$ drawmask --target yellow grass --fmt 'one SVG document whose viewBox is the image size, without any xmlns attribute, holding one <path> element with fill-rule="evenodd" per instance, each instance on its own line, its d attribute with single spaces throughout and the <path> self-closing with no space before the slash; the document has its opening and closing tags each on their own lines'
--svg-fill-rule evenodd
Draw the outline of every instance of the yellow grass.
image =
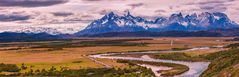
<svg viewBox="0 0 239 77">
<path fill-rule="evenodd" d="M 100 64 L 94 63 L 94 62 L 83 56 L 86 55 L 99 53 L 112 52 L 119 52 L 136 51 L 157 50 L 167 50 L 173 48 L 195 47 L 202 46 L 207 46 L 224 45 L 228 44 L 231 42 L 226 42 L 221 40 L 229 39 L 231 38 L 203 38 L 194 37 L 190 38 L 152 38 L 155 40 L 128 41 L 130 42 L 147 43 L 153 43 L 146 46 L 102 46 L 88 47 L 68 48 L 64 48 L 63 50 L 47 51 L 49 49 L 45 48 L 31 49 L 9 50 L 0 50 L 0 63 L 3 63 L 18 64 L 20 67 L 22 63 L 24 63 L 28 66 L 35 66 L 31 68 L 34 69 L 48 69 L 52 66 L 56 67 L 57 68 L 64 67 L 68 67 L 69 69 L 92 68 L 97 68 L 104 67 Z M 122 67 L 126 66 L 126 65 L 119 63 L 118 64 L 115 60 L 103 59 L 97 59 L 114 67 Z M 221 50 L 219 49 L 215 50 L 208 50 L 211 52 L 198 51 L 188 53 L 190 54 L 201 54 L 215 52 Z M 169 45 L 171 40 L 175 40 L 173 46 Z M 71 63 L 74 61 L 83 61 L 80 63 Z M 103 38 L 106 39 L 116 39 L 114 38 Z M 48 42 L 43 42 L 46 43 Z"/>
</svg>

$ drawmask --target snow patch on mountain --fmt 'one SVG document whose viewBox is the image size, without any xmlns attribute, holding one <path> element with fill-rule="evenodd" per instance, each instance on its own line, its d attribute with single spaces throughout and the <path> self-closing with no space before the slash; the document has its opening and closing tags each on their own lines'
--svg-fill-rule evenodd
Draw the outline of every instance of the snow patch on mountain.
<svg viewBox="0 0 239 77">
<path fill-rule="evenodd" d="M 146 31 L 154 32 L 171 31 L 197 31 L 215 29 L 221 28 L 223 29 L 239 27 L 238 24 L 237 24 L 229 19 L 226 14 L 217 12 L 213 13 L 206 12 L 199 14 L 194 13 L 190 15 L 187 15 L 183 16 L 182 13 L 176 13 L 167 18 L 163 17 L 159 17 L 154 20 L 149 20 L 142 17 L 130 15 L 132 14 L 129 12 L 126 14 L 122 16 L 120 16 L 112 12 L 108 13 L 110 14 L 107 14 L 100 19 L 94 21 L 90 24 L 83 30 L 79 32 L 75 33 L 78 35 L 91 34 L 105 33 L 110 32 L 127 32 Z"/>
<path fill-rule="evenodd" d="M 25 24 L 27 25 L 20 25 L 20 26 L 18 25 L 14 26 L 16 25 L 6 26 L 0 26 L 0 32 L 10 32 L 25 33 L 47 33 L 52 35 L 65 34 L 73 34 L 83 29 L 85 27 L 83 26 L 79 26 L 83 24 L 54 24 L 38 25 L 29 25 Z"/>
</svg>

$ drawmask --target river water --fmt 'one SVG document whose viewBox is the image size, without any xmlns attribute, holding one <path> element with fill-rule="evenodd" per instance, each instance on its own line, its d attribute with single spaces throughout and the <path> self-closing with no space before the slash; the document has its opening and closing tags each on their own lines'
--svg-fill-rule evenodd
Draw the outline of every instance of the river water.
<svg viewBox="0 0 239 77">
<path fill-rule="evenodd" d="M 139 54 L 146 53 L 144 54 L 151 53 L 149 54 L 156 53 L 160 53 L 163 51 L 146 51 L 144 52 L 132 52 L 116 53 L 109 53 L 101 54 L 89 55 L 89 57 L 94 58 L 99 58 L 114 59 L 131 60 L 143 61 L 152 62 L 157 62 L 172 63 L 185 65 L 189 67 L 189 71 L 186 72 L 181 74 L 182 75 L 173 76 L 176 77 L 199 77 L 201 73 L 207 69 L 209 64 L 211 63 L 209 62 L 196 62 L 180 61 L 169 60 L 157 59 L 151 58 L 147 55 L 144 55 L 139 58 L 133 57 L 116 56 L 112 56 L 112 55 L 121 54 Z M 160 77 L 160 73 L 159 73 L 155 71 L 163 70 L 167 70 L 170 68 L 168 67 L 160 67 L 148 65 L 142 65 L 148 68 L 151 68 L 153 72 L 154 72 L 157 77 Z M 197 50 L 202 50 L 211 49 L 208 47 L 202 47 L 198 48 L 194 48 L 186 50 L 178 51 L 177 52 L 185 52 Z M 174 52 L 176 51 L 166 51 L 169 52 Z M 159 70 L 154 70 L 157 69 Z"/>
</svg>

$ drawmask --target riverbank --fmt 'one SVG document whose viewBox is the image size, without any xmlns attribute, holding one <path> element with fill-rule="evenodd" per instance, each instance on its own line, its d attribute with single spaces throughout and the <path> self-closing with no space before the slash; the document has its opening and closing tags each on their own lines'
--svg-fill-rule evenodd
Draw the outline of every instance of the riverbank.
<svg viewBox="0 0 239 77">
<path fill-rule="evenodd" d="M 187 70 L 182 73 L 182 72 L 179 74 L 175 74 L 172 76 L 187 77 L 199 77 L 199 76 L 202 72 L 206 70 L 209 64 L 209 62 L 195 62 L 179 61 L 167 60 L 157 59 L 151 58 L 147 55 L 142 56 L 141 58 L 133 57 L 117 56 L 114 55 L 121 54 L 130 54 L 132 55 L 137 54 L 141 53 L 139 54 L 146 53 L 153 53 L 149 51 L 144 51 L 146 52 L 132 52 L 116 53 L 107 53 L 103 54 L 89 55 L 89 57 L 96 58 L 114 59 L 126 60 L 135 61 L 151 62 L 165 63 L 178 64 L 185 65 L 189 68 L 188 72 Z M 154 55 L 155 54 L 158 52 L 153 51 Z M 161 53 L 160 50 L 158 53 Z M 157 75 L 157 73 L 154 74 Z M 193 49 L 188 49 L 191 50 Z M 181 50 L 184 51 L 186 50 Z M 171 52 L 173 52 L 172 50 Z M 178 50 L 177 52 L 179 52 Z"/>
</svg>

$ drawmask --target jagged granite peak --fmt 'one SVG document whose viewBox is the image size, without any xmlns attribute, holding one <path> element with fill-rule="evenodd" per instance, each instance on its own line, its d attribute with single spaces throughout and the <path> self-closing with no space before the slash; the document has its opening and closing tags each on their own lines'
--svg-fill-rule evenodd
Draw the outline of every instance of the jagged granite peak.
<svg viewBox="0 0 239 77">
<path fill-rule="evenodd" d="M 85 28 L 85 30 L 81 31 L 81 33 L 86 34 L 94 34 L 98 33 L 113 32 L 118 31 L 116 32 L 120 32 L 129 31 L 127 32 L 134 31 L 144 31 L 145 29 L 145 28 L 137 24 L 139 22 L 143 22 L 146 20 L 142 19 L 144 18 L 138 17 L 133 16 L 129 13 L 123 16 L 119 16 L 112 12 L 111 12 L 107 14 L 100 19 L 93 21 L 90 25 Z"/>
<path fill-rule="evenodd" d="M 173 14 L 169 17 L 169 21 L 170 20 L 178 18 L 176 19 L 182 19 L 183 17 L 182 13 L 180 12 L 181 13 L 176 14 L 178 13 Z"/>
<path fill-rule="evenodd" d="M 239 27 L 236 23 L 230 20 L 226 14 L 218 12 L 213 13 L 205 12 L 199 14 L 195 13 L 187 15 L 184 16 L 181 12 L 179 13 L 172 14 L 171 16 L 167 18 L 165 17 L 159 17 L 154 20 L 149 20 L 139 16 L 134 16 L 128 11 L 125 15 L 121 16 L 118 15 L 112 12 L 109 13 L 104 16 L 100 19 L 94 21 L 83 30 L 75 34 L 78 35 L 97 34 L 101 33 L 116 32 L 127 32 L 146 31 L 153 32 L 172 31 L 198 31 L 214 29 L 218 29 L 222 28 L 223 29 L 227 29 L 232 28 Z"/>
<path fill-rule="evenodd" d="M 105 15 L 102 19 L 105 19 L 112 20 L 118 16 L 112 12 L 108 13 L 110 14 Z"/>
<path fill-rule="evenodd" d="M 132 15 L 131 15 L 130 11 L 127 11 L 127 14 L 124 16 L 130 18 L 136 18 Z"/>
</svg>

